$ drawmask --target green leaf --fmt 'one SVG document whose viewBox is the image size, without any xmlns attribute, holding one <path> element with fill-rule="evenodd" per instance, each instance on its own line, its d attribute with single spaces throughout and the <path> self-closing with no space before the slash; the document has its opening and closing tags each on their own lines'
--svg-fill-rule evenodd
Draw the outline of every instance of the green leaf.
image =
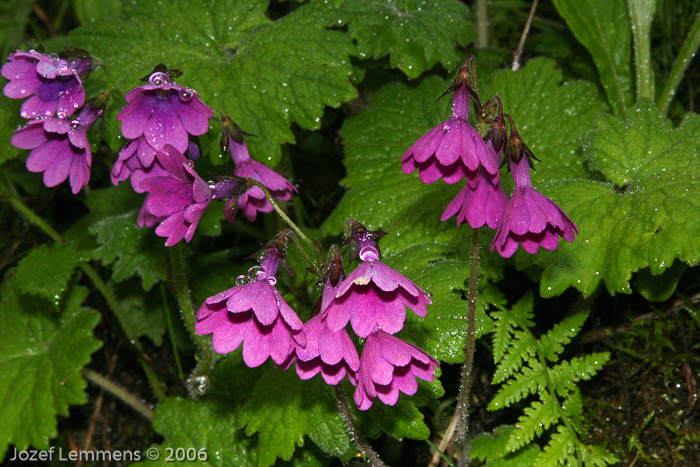
<svg viewBox="0 0 700 467">
<path fill-rule="evenodd" d="M 4 59 L 19 46 L 21 41 L 25 38 L 25 30 L 32 10 L 30 1 L 25 0 L 9 0 L 0 4 L 0 56 Z M 7 105 L 5 102 L 0 108 L 0 114 Z M 7 141 L 3 137 L 1 141 Z M 14 114 L 19 115 L 18 111 Z"/>
<path fill-rule="evenodd" d="M 643 269 L 636 274 L 633 283 L 634 287 L 646 300 L 651 301 L 663 302 L 667 300 L 672 296 L 676 289 L 683 273 L 687 268 L 686 264 L 679 261 L 674 261 L 673 265 L 661 274 L 656 276 L 651 274 L 647 268 Z"/>
<path fill-rule="evenodd" d="M 148 336 L 156 346 L 160 347 L 167 328 L 167 324 L 161 294 L 157 287 L 149 293 L 144 293 L 131 280 L 117 286 L 115 293 L 123 310 L 123 318 L 128 323 L 123 329 L 132 331 L 134 335 L 128 335 L 128 339 L 136 339 L 142 336 Z"/>
<path fill-rule="evenodd" d="M 144 290 L 149 290 L 156 281 L 167 279 L 167 262 L 164 248 L 159 246 L 160 239 L 154 235 L 151 229 L 139 229 L 136 224 L 136 210 L 126 214 L 108 217 L 94 224 L 88 231 L 97 236 L 97 240 L 101 246 L 92 252 L 93 258 L 99 260 L 104 264 L 113 264 L 113 273 L 112 278 L 116 281 L 123 281 L 135 275 L 140 275 Z"/>
<path fill-rule="evenodd" d="M 64 301 L 64 309 L 60 317 L 41 301 L 20 295 L 16 277 L 6 281 L 1 291 L 0 312 L 0 375 L 0 410 L 2 417 L 0 428 L 0 458 L 4 457 L 8 445 L 13 443 L 19 451 L 31 446 L 38 449 L 49 449 L 49 438 L 57 436 L 56 415 L 68 416 L 68 405 L 85 403 L 86 399 L 84 391 L 86 383 L 79 371 L 89 362 L 91 354 L 101 346 L 101 342 L 94 337 L 92 331 L 100 319 L 98 312 L 80 308 L 88 293 L 87 288 L 75 287 L 70 290 Z"/>
<path fill-rule="evenodd" d="M 124 5 L 124 15 L 120 18 L 88 24 L 71 32 L 70 38 L 75 45 L 97 54 L 120 90 L 124 92 L 141 84 L 139 80 L 160 62 L 185 72 L 178 82 L 196 89 L 206 104 L 227 113 L 245 130 L 262 137 L 247 139 L 252 156 L 273 167 L 280 161 L 280 144 L 295 141 L 290 127 L 293 122 L 305 129 L 318 129 L 325 105 L 337 106 L 355 97 L 356 91 L 348 79 L 351 68 L 349 61 L 352 45 L 347 34 L 325 29 L 322 24 L 303 22 L 303 12 L 311 6 L 302 6 L 292 15 L 271 22 L 266 15 L 268 0 L 244 2 L 233 0 L 178 0 L 169 2 L 167 8 L 156 2 L 129 2 Z"/>
<path fill-rule="evenodd" d="M 122 11 L 122 2 L 119 0 L 74 0 L 72 3 L 76 16 L 81 25 L 85 25 L 97 21 L 120 16 Z"/>
<path fill-rule="evenodd" d="M 438 360 L 455 363 L 464 361 L 464 347 L 466 340 L 467 316 L 467 301 L 461 297 L 465 287 L 464 282 L 469 273 L 469 261 L 440 258 L 440 245 L 423 243 L 404 249 L 399 253 L 387 256 L 382 261 L 395 268 L 424 290 L 432 295 L 432 303 L 428 308 L 428 313 L 425 318 L 417 316 L 407 309 L 407 316 L 404 328 L 399 336 L 410 341 Z M 499 302 L 501 298 L 491 285 L 483 284 L 477 299 L 477 309 L 475 323 L 475 334 L 477 338 L 491 331 L 493 321 L 484 313 L 488 303 Z"/>
<path fill-rule="evenodd" d="M 572 464 L 568 461 L 577 462 L 572 458 L 576 455 L 574 447 L 579 443 L 574 433 L 564 425 L 559 425 L 556 432 L 552 435 L 550 441 L 538 457 L 532 467 L 555 467 L 559 465 L 577 465 L 576 463 Z"/>
<path fill-rule="evenodd" d="M 554 296 L 572 285 L 588 297 L 603 280 L 610 293 L 620 292 L 631 293 L 629 282 L 633 272 L 646 267 L 655 275 L 660 274 L 678 259 L 692 266 L 700 261 L 700 241 L 695 233 L 700 231 L 700 217 L 693 213 L 700 212 L 700 176 L 700 152 L 697 145 L 697 135 L 700 131 L 700 117 L 696 114 L 688 114 L 679 127 L 674 129 L 670 121 L 653 109 L 638 109 L 626 122 L 607 115 L 601 116 L 585 147 L 585 155 L 592 168 L 601 172 L 610 182 L 575 180 L 551 182 L 545 190 L 579 226 L 580 235 L 574 242 L 562 244 L 555 252 L 546 251 L 533 255 L 516 254 L 516 263 L 520 268 L 535 262 L 543 268 L 540 290 L 543 296 Z"/>
<path fill-rule="evenodd" d="M 590 0 L 554 0 L 554 4 L 560 14 L 565 20 L 576 37 L 591 54 L 599 72 L 601 83 L 615 115 L 624 115 L 626 107 L 631 104 L 632 96 L 631 55 L 631 30 L 625 0 L 611 0 L 604 2 L 597 2 Z"/>
<path fill-rule="evenodd" d="M 424 440 L 429 438 L 431 432 L 424 421 L 424 416 L 409 397 L 402 395 L 396 405 L 392 406 L 385 405 L 377 399 L 373 405 L 367 412 L 371 420 L 377 424 L 381 430 L 398 440 L 402 440 L 404 437 L 412 439 Z"/>
<path fill-rule="evenodd" d="M 515 453 L 509 454 L 505 447 L 516 428 L 512 426 L 501 425 L 492 432 L 480 434 L 473 439 L 469 455 L 472 458 L 486 461 L 488 467 L 520 467 L 530 465 L 536 458 L 540 452 L 540 448 L 535 444 L 531 444 Z"/>
<path fill-rule="evenodd" d="M 575 357 L 567 361 L 563 361 L 549 370 L 550 374 L 551 383 L 557 391 L 560 396 L 564 396 L 572 390 L 576 388 L 576 382 L 583 380 L 588 380 L 596 374 L 607 362 L 610 356 L 609 352 L 604 352 Z"/>
<path fill-rule="evenodd" d="M 329 25 L 347 26 L 349 35 L 357 42 L 357 55 L 361 58 L 379 58 L 389 55 L 391 67 L 399 69 L 412 79 L 439 63 L 449 70 L 455 70 L 463 60 L 462 53 L 456 46 L 465 46 L 476 38 L 473 24 L 467 20 L 468 11 L 466 5 L 454 0 L 439 0 L 435 1 L 419 0 L 345 0 L 337 7 L 330 8 L 323 16 Z"/>
<path fill-rule="evenodd" d="M 81 261 L 89 259 L 85 253 L 81 254 L 72 243 L 53 243 L 41 245 L 33 249 L 19 262 L 15 271 L 15 282 L 22 292 L 41 296 L 52 302 L 58 303 L 66 290 L 75 269 Z"/>
<path fill-rule="evenodd" d="M 531 442 L 536 436 L 540 436 L 544 430 L 548 430 L 552 426 L 556 424 L 559 419 L 559 411 L 556 401 L 546 393 L 540 393 L 541 401 L 535 401 L 528 407 L 523 410 L 524 413 L 519 418 L 515 428 L 512 432 L 505 448 L 507 452 L 514 452 Z"/>
<path fill-rule="evenodd" d="M 256 463 L 256 454 L 251 442 L 237 426 L 236 412 L 225 398 L 209 397 L 199 400 L 186 400 L 179 398 L 168 398 L 158 404 L 154 412 L 154 429 L 166 439 L 164 443 L 150 448 L 159 450 L 160 460 L 153 462 L 146 461 L 135 465 L 154 466 L 171 466 L 174 454 L 168 462 L 168 455 L 179 449 L 184 449 L 186 456 L 188 449 L 192 455 L 189 459 L 195 458 L 194 453 L 206 452 L 206 459 L 192 462 L 178 460 L 177 464 L 183 466 L 221 466 L 254 467 Z"/>
<path fill-rule="evenodd" d="M 548 369 L 535 360 L 530 360 L 530 366 L 525 366 L 518 372 L 514 372 L 511 379 L 504 383 L 487 407 L 490 410 L 498 410 L 512 405 L 531 394 L 535 394 L 539 391 L 543 391 L 546 387 L 546 373 Z"/>
<path fill-rule="evenodd" d="M 540 338 L 540 344 L 545 358 L 553 362 L 558 361 L 560 355 L 563 350 L 564 346 L 568 344 L 579 332 L 588 315 L 587 310 L 568 317 L 563 321 L 554 325 L 553 328 Z"/>
<path fill-rule="evenodd" d="M 293 371 L 282 371 L 278 369 L 272 369 L 263 374 L 256 383 L 249 398 L 239 412 L 240 424 L 246 424 L 246 434 L 250 435 L 259 431 L 257 466 L 269 466 L 275 463 L 277 457 L 287 460 L 291 459 L 296 447 L 303 445 L 304 435 L 311 435 L 319 441 L 324 434 L 332 433 L 332 439 L 341 444 L 331 447 L 327 437 L 322 440 L 320 447 L 331 448 L 335 455 L 340 451 L 344 458 L 352 449 L 349 437 L 341 420 L 329 387 L 319 378 L 314 378 L 308 381 L 301 381 Z"/>
</svg>

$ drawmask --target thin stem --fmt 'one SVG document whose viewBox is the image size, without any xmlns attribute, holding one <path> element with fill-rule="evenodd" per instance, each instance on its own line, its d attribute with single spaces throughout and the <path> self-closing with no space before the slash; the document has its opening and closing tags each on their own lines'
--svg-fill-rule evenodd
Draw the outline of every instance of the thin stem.
<svg viewBox="0 0 700 467">
<path fill-rule="evenodd" d="M 174 330 L 171 317 L 164 286 L 162 281 L 160 283 L 160 289 L 164 312 L 170 340 L 173 351 L 177 369 L 180 380 L 184 380 L 184 373 L 180 361 L 177 346 L 175 341 Z"/>
<path fill-rule="evenodd" d="M 425 440 L 431 447 L 435 452 L 435 455 L 442 459 L 447 465 L 451 467 L 455 467 L 454 464 L 448 456 L 443 452 L 429 439 Z"/>
<path fill-rule="evenodd" d="M 473 360 L 475 348 L 475 318 L 477 299 L 478 271 L 480 242 L 479 241 L 479 229 L 473 229 L 471 261 L 470 270 L 468 306 L 467 332 L 465 350 L 465 359 L 463 367 L 457 408 L 458 417 L 457 424 L 455 441 L 458 445 L 462 445 L 466 439 L 469 427 L 469 413 L 470 395 L 473 366 Z"/>
<path fill-rule="evenodd" d="M 489 28 L 490 24 L 488 18 L 488 0 L 476 0 L 476 22 L 477 44 L 477 48 L 482 49 L 489 47 Z"/>
<path fill-rule="evenodd" d="M 151 409 L 140 401 L 138 398 L 128 392 L 124 389 L 100 374 L 88 368 L 83 368 L 80 373 L 89 381 L 95 384 L 119 399 L 128 405 L 149 421 L 153 422 L 153 413 Z"/>
<path fill-rule="evenodd" d="M 5 199 L 8 201 L 15 210 L 26 217 L 29 221 L 35 225 L 57 243 L 62 243 L 65 241 L 60 234 L 55 230 L 45 221 L 21 201 L 18 196 L 13 195 L 9 187 L 5 181 L 0 184 L 0 191 Z"/>
<path fill-rule="evenodd" d="M 191 397 L 198 397 L 205 394 L 208 390 L 209 384 L 209 375 L 216 361 L 216 357 L 209 338 L 197 335 L 195 331 L 196 319 L 196 314 L 190 293 L 188 278 L 188 269 L 182 244 L 169 248 L 174 287 L 180 306 L 181 316 L 188 332 L 198 351 L 198 362 L 187 380 L 187 387 Z"/>
<path fill-rule="evenodd" d="M 357 450 L 367 457 L 373 467 L 386 467 L 386 465 L 381 459 L 374 449 L 370 446 L 361 434 L 358 428 L 355 420 L 347 401 L 343 388 L 339 384 L 335 386 L 335 393 L 338 404 L 338 408 L 347 430 Z"/>
<path fill-rule="evenodd" d="M 650 36 L 651 26 L 656 6 L 656 0 L 628 0 L 628 9 L 632 25 L 632 30 L 634 41 L 634 47 L 636 70 L 636 78 L 637 98 L 653 100 L 655 96 L 654 77 L 651 61 L 651 56 L 650 52 L 651 44 Z"/>
<path fill-rule="evenodd" d="M 677 89 L 692 59 L 700 46 L 700 11 L 699 11 L 677 56 L 672 68 L 666 84 L 662 91 L 659 95 L 657 101 L 657 106 L 663 114 L 667 113 Z"/>
<path fill-rule="evenodd" d="M 512 68 L 513 72 L 519 70 L 521 65 L 520 59 L 524 50 L 525 43 L 533 20 L 538 3 L 538 0 L 534 0 L 532 5 L 526 22 L 523 30 L 519 44 L 513 56 Z"/>
</svg>

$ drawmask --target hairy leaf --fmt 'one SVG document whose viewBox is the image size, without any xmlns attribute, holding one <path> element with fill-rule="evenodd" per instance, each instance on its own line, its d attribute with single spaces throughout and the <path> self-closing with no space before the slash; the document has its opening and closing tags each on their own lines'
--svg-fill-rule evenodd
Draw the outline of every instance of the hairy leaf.
<svg viewBox="0 0 700 467">
<path fill-rule="evenodd" d="M 79 371 L 90 361 L 90 355 L 102 345 L 93 335 L 92 331 L 100 319 L 96 311 L 81 308 L 88 292 L 84 287 L 74 287 L 67 294 L 61 316 L 57 316 L 50 307 L 46 309 L 44 302 L 20 294 L 17 280 L 13 277 L 6 281 L 1 291 L 0 312 L 0 375 L 0 410 L 3 422 L 0 426 L 0 458 L 3 458 L 9 444 L 13 444 L 19 451 L 31 446 L 37 449 L 49 449 L 49 439 L 57 436 L 56 415 L 68 416 L 68 405 L 85 403 L 86 399 L 84 391 L 86 384 Z"/>
<path fill-rule="evenodd" d="M 350 71 L 349 55 L 353 48 L 348 36 L 340 32 L 327 30 L 320 24 L 303 21 L 303 12 L 309 5 L 300 7 L 294 15 L 271 21 L 266 16 L 268 0 L 245 2 L 230 0 L 204 1 L 175 0 L 166 5 L 155 2 L 131 2 L 125 4 L 123 17 L 93 23 L 76 29 L 69 36 L 75 46 L 94 51 L 122 93 L 141 84 L 139 80 L 160 62 L 184 72 L 177 82 L 194 88 L 208 105 L 227 113 L 245 130 L 262 137 L 247 139 L 251 152 L 257 159 L 275 167 L 281 157 L 280 144 L 294 141 L 290 126 L 294 122 L 305 129 L 319 128 L 324 106 L 337 106 L 353 98 L 356 93 L 348 78 Z M 215 153 L 212 160 L 223 162 Z"/>
<path fill-rule="evenodd" d="M 700 191 L 700 161 L 697 138 L 700 127 L 700 116 L 690 113 L 675 130 L 670 121 L 653 109 L 638 109 L 628 120 L 619 120 L 607 115 L 601 116 L 585 147 L 585 155 L 592 168 L 599 171 L 610 181 L 571 180 L 552 182 L 546 190 L 578 224 L 581 233 L 575 242 L 563 244 L 554 252 L 542 252 L 533 256 L 517 255 L 516 262 L 520 267 L 533 262 L 543 267 L 541 293 L 545 296 L 557 295 L 572 285 L 588 297 L 603 280 L 610 293 L 631 291 L 629 284 L 633 272 L 645 267 L 653 274 L 660 274 L 678 258 L 691 266 L 700 262 L 700 241 L 694 233 L 700 231 L 700 217 L 692 213 L 700 211 L 700 201 L 697 195 Z"/>
</svg>

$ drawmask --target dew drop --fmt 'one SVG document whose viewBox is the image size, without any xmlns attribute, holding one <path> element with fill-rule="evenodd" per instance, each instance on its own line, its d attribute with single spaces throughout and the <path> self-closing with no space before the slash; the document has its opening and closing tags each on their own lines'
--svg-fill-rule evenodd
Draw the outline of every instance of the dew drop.
<svg viewBox="0 0 700 467">
<path fill-rule="evenodd" d="M 71 130 L 78 130 L 80 127 L 81 126 L 79 121 L 78 120 L 74 120 L 70 122 L 70 126 Z"/>
<path fill-rule="evenodd" d="M 180 89 L 178 93 L 181 100 L 186 102 L 190 101 L 193 97 L 194 96 L 194 92 L 190 89 L 188 88 L 184 88 L 186 89 Z"/>
</svg>

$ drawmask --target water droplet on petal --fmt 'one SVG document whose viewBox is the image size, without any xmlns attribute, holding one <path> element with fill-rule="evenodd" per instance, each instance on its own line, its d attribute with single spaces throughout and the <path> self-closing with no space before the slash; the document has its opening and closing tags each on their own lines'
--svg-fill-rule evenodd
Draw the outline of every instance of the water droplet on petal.
<svg viewBox="0 0 700 467">
<path fill-rule="evenodd" d="M 78 120 L 74 120 L 70 122 L 70 126 L 71 130 L 78 130 L 80 127 L 81 126 L 79 121 Z"/>
<path fill-rule="evenodd" d="M 149 79 L 150 83 L 154 85 L 159 86 L 170 83 L 169 82 L 169 78 L 167 74 L 162 72 L 156 72 L 151 75 Z"/>
<path fill-rule="evenodd" d="M 183 101 L 187 102 L 189 101 L 193 98 L 194 94 L 194 93 L 191 89 L 185 88 L 178 91 L 179 98 Z"/>
</svg>

